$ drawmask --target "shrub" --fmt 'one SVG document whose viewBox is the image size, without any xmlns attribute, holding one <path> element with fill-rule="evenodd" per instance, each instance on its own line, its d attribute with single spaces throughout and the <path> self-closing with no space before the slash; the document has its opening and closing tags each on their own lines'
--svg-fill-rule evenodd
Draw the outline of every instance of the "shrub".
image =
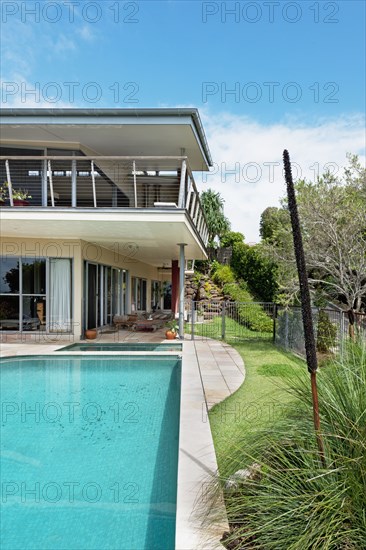
<svg viewBox="0 0 366 550">
<path fill-rule="evenodd" d="M 207 281 L 205 281 L 204 284 L 204 290 L 206 294 L 206 298 L 209 299 L 211 298 L 212 285 Z"/>
<path fill-rule="evenodd" d="M 223 265 L 219 264 L 215 266 L 215 270 L 212 276 L 212 281 L 219 286 L 223 286 L 228 283 L 233 283 L 235 280 L 235 276 L 232 269 L 227 265 Z"/>
<path fill-rule="evenodd" d="M 253 298 L 248 291 L 245 284 L 228 283 L 224 285 L 223 290 L 224 294 L 230 296 L 231 300 L 238 303 L 236 306 L 236 315 L 239 322 L 251 330 L 259 332 L 271 332 L 273 329 L 273 320 L 265 313 L 260 305 L 253 302 Z"/>
<path fill-rule="evenodd" d="M 333 348 L 334 348 L 336 343 L 337 329 L 336 325 L 331 322 L 328 315 L 324 310 L 320 310 L 319 312 L 317 328 L 317 350 L 322 353 L 327 353 Z"/>
<path fill-rule="evenodd" d="M 233 246 L 233 251 L 231 265 L 238 278 L 244 279 L 248 284 L 251 291 L 263 301 L 272 302 L 278 289 L 277 276 L 277 268 L 275 264 L 267 259 L 262 252 L 260 245 L 253 246 L 249 246 L 241 242 L 235 242 Z"/>
</svg>

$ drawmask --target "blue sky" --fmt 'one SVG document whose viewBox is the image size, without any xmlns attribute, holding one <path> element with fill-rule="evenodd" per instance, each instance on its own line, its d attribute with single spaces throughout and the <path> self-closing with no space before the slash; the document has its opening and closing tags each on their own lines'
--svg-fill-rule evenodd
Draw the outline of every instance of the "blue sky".
<svg viewBox="0 0 366 550">
<path fill-rule="evenodd" d="M 288 147 L 302 167 L 301 175 L 312 176 L 316 162 L 321 167 L 328 163 L 344 165 L 346 151 L 364 155 L 365 65 L 365 3 L 361 1 L 251 1 L 237 2 L 161 1 L 124 2 L 110 1 L 3 1 L 1 5 L 2 106 L 77 107 L 137 107 L 194 106 L 200 110 L 215 163 L 213 174 L 203 180 L 202 187 L 212 186 L 223 195 L 235 230 L 242 230 L 249 240 L 258 240 L 259 214 L 268 204 L 276 204 L 283 191 L 280 171 L 272 178 L 267 164 L 279 161 L 283 147 Z M 258 164 L 262 172 L 259 179 L 248 172 L 248 163 Z M 230 176 L 227 171 L 236 168 L 240 176 Z"/>
</svg>

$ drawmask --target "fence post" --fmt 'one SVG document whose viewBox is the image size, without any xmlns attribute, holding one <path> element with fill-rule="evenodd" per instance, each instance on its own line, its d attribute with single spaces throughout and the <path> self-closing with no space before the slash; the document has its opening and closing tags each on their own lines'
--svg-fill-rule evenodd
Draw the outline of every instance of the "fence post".
<svg viewBox="0 0 366 550">
<path fill-rule="evenodd" d="M 288 323 L 289 319 L 288 318 L 288 310 L 286 307 L 285 312 L 285 348 L 288 349 L 289 347 L 288 334 L 289 330 Z"/>
<path fill-rule="evenodd" d="M 223 301 L 222 306 L 222 316 L 221 333 L 221 337 L 223 341 L 225 339 L 226 327 L 226 305 L 225 301 Z"/>
<path fill-rule="evenodd" d="M 276 337 L 276 329 L 277 311 L 277 304 L 273 304 L 273 342 L 275 345 Z"/>
<path fill-rule="evenodd" d="M 340 353 L 342 358 L 343 358 L 344 348 L 345 327 L 344 318 L 344 313 L 345 312 L 341 311 L 339 312 L 338 312 L 340 316 Z"/>
<path fill-rule="evenodd" d="M 192 299 L 191 304 L 191 340 L 194 340 L 194 317 L 195 313 L 194 302 Z"/>
</svg>

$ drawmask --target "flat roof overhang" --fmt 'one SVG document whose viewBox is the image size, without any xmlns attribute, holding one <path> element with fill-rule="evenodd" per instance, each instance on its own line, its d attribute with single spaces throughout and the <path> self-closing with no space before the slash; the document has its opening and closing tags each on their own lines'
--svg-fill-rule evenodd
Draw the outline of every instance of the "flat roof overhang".
<svg viewBox="0 0 366 550">
<path fill-rule="evenodd" d="M 156 267 L 161 267 L 171 261 L 179 259 L 179 250 L 178 243 L 186 243 L 185 254 L 187 259 L 207 259 L 206 249 L 189 216 L 184 209 L 176 209 L 172 211 L 165 211 L 154 209 L 99 209 L 25 208 L 14 208 L 2 207 L 1 211 L 0 230 L 1 238 L 17 238 L 59 240 L 84 240 L 119 252 L 123 256 L 127 256 L 129 261 L 137 260 Z"/>
<path fill-rule="evenodd" d="M 59 148 L 73 150 L 81 150 L 85 155 L 162 156 L 187 156 L 192 170 L 207 171 L 212 164 L 212 160 L 200 118 L 197 109 L 2 109 L 1 114 L 1 124 L 0 139 L 5 144 L 18 146 Z"/>
</svg>

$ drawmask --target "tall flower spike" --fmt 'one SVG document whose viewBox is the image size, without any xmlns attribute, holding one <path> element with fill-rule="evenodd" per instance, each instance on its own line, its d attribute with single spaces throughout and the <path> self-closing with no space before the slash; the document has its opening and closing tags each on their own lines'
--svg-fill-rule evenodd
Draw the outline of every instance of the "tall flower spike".
<svg viewBox="0 0 366 550">
<path fill-rule="evenodd" d="M 317 363 L 316 348 L 312 318 L 311 304 L 306 265 L 298 212 L 292 175 L 290 159 L 288 151 L 284 149 L 283 157 L 286 183 L 287 187 L 288 203 L 291 219 L 294 247 L 298 273 L 302 308 L 302 314 L 304 330 L 306 355 L 309 373 L 317 371 Z"/>
<path fill-rule="evenodd" d="M 307 364 L 308 370 L 311 376 L 311 384 L 313 407 L 313 419 L 319 453 L 322 465 L 326 468 L 323 439 L 320 430 L 320 419 L 316 376 L 317 368 L 317 361 L 315 340 L 312 317 L 311 305 L 307 271 L 301 231 L 291 167 L 290 159 L 288 151 L 284 149 L 283 158 L 287 188 L 288 204 L 290 213 L 295 254 L 300 288 L 301 302 Z"/>
</svg>

